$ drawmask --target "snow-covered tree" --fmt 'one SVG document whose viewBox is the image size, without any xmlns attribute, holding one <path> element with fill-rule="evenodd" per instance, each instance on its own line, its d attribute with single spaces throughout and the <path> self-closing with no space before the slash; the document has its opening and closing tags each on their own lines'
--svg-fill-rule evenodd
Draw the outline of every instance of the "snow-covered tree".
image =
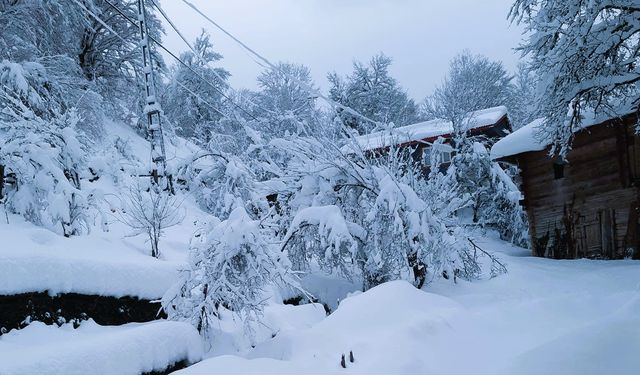
<svg viewBox="0 0 640 375">
<path fill-rule="evenodd" d="M 352 74 L 344 78 L 335 73 L 329 74 L 328 78 L 330 82 L 330 98 L 335 101 L 351 108 L 369 118 L 382 124 L 392 123 L 399 126 L 415 123 L 418 119 L 418 108 L 414 102 L 391 75 L 389 70 L 393 60 L 383 54 L 376 55 L 366 64 L 355 61 Z M 375 125 L 338 108 L 337 113 L 344 125 L 356 130 L 361 134 L 371 132 Z"/>
<path fill-rule="evenodd" d="M 182 53 L 181 58 L 189 67 L 178 65 L 172 73 L 171 80 L 164 96 L 164 109 L 167 116 L 176 128 L 176 134 L 184 137 L 191 138 L 205 145 L 211 140 L 211 134 L 216 128 L 224 113 L 225 106 L 223 94 L 227 91 L 229 72 L 222 68 L 212 66 L 222 59 L 222 55 L 214 51 L 210 35 L 204 29 L 194 42 L 193 47 L 197 54 L 190 51 Z"/>
<path fill-rule="evenodd" d="M 232 211 L 239 207 L 245 208 L 250 211 L 256 209 L 256 206 L 260 206 L 260 199 L 255 196 L 255 175 L 245 163 L 239 157 L 229 154 L 214 152 L 195 155 L 193 159 L 187 162 L 184 167 L 180 169 L 178 178 L 188 181 L 189 186 L 201 208 L 220 219 L 226 219 Z"/>
<path fill-rule="evenodd" d="M 480 266 L 466 237 L 466 232 L 454 214 L 467 203 L 458 197 L 455 177 L 448 174 L 425 180 L 421 167 L 402 156 L 370 160 L 355 153 L 344 154 L 340 148 L 325 140 L 296 138 L 282 141 L 277 145 L 292 155 L 283 178 L 288 182 L 287 189 L 278 193 L 278 203 L 287 209 L 283 210 L 284 220 L 289 226 L 283 241 L 283 245 L 297 270 L 310 271 L 315 263 L 326 272 L 341 274 L 351 279 L 360 279 L 365 290 L 389 280 L 405 279 L 419 286 L 436 277 L 462 277 L 470 279 L 478 278 Z M 432 168 L 439 172 L 439 163 Z"/>
<path fill-rule="evenodd" d="M 220 318 L 220 309 L 227 309 L 240 316 L 245 324 L 246 333 L 251 337 L 252 333 L 252 323 L 260 319 L 267 299 L 265 294 L 267 286 L 275 284 L 300 289 L 297 279 L 290 271 L 286 257 L 274 248 L 260 221 L 252 219 L 242 206 L 232 211 L 227 220 L 221 222 L 215 218 L 210 225 L 199 232 L 190 252 L 188 268 L 183 271 L 181 281 L 163 297 L 163 307 L 170 319 L 191 322 L 205 338 L 210 338 L 212 334 L 213 322 Z"/>
<path fill-rule="evenodd" d="M 132 185 L 127 192 L 123 194 L 122 206 L 120 211 L 117 216 L 118 220 L 128 226 L 132 231 L 131 235 L 146 235 L 147 239 L 151 246 L 151 256 L 158 258 L 161 256 L 159 245 L 160 239 L 164 235 L 165 230 L 181 223 L 184 218 L 184 214 L 181 210 L 181 205 L 176 196 L 172 195 L 167 191 L 163 191 L 155 184 L 150 183 L 146 184 L 138 183 Z"/>
<path fill-rule="evenodd" d="M 640 92 L 638 83 L 640 78 L 640 8 L 636 0 L 597 0 L 591 1 L 575 0 L 559 1 L 537 0 L 516 0 L 511 8 L 510 19 L 514 22 L 524 25 L 528 38 L 521 47 L 522 52 L 531 59 L 531 65 L 541 77 L 541 93 L 540 112 L 547 117 L 538 136 L 554 144 L 553 151 L 565 156 L 569 150 L 573 134 L 579 127 L 585 112 L 593 111 L 597 115 L 616 117 L 637 109 L 640 104 Z"/>
<path fill-rule="evenodd" d="M 495 228 L 501 234 L 502 238 L 520 246 L 527 246 L 528 228 L 526 215 L 520 204 L 521 193 L 509 175 L 503 170 L 499 164 L 491 160 L 489 153 L 483 144 L 476 142 L 472 143 L 467 141 L 458 149 L 452 160 L 451 169 L 455 177 L 458 188 L 458 197 L 469 197 L 469 208 L 471 209 L 473 222 L 484 227 Z"/>
<path fill-rule="evenodd" d="M 472 55 L 469 51 L 464 52 L 454 57 L 450 64 L 450 69 L 441 85 L 437 87 L 432 96 L 428 97 L 423 104 L 423 111 L 427 117 L 447 120 L 452 122 L 458 131 L 465 126 L 471 112 L 502 105 L 510 106 L 513 92 L 512 78 L 507 72 L 501 62 L 493 61 L 481 55 Z"/>
<path fill-rule="evenodd" d="M 519 63 L 513 81 L 513 97 L 509 104 L 509 119 L 514 130 L 526 125 L 541 117 L 538 106 L 540 101 L 538 89 L 539 83 L 539 78 L 536 72 L 526 63 Z"/>
<path fill-rule="evenodd" d="M 77 130 L 78 124 L 81 120 L 73 108 L 63 112 L 58 103 L 50 98 L 49 83 L 46 71 L 42 65 L 35 63 L 16 64 L 5 61 L 0 64 L 0 136 L 0 164 L 3 170 L 2 183 L 6 185 L 10 179 L 13 184 L 3 187 L 3 200 L 9 210 L 21 215 L 32 222 L 68 236 L 80 234 L 89 230 L 89 223 L 86 211 L 88 205 L 85 193 L 80 190 L 80 176 L 86 160 L 86 149 L 80 141 L 81 136 Z"/>
<path fill-rule="evenodd" d="M 52 92 L 51 99 L 57 101 L 63 110 L 76 106 L 80 116 L 87 121 L 81 123 L 97 136 L 105 112 L 123 119 L 132 116 L 141 116 L 143 107 L 140 81 L 143 76 L 137 28 L 133 26 L 104 0 L 83 0 L 80 5 L 74 1 L 53 0 L 49 1 L 17 0 L 19 1 L 0 1 L 0 59 L 18 63 L 31 62 L 41 64 L 45 69 Z M 147 12 L 150 35 L 160 42 L 163 30 L 159 20 L 150 7 Z M 137 2 L 132 0 L 112 0 L 111 2 L 132 19 L 137 19 Z M 151 52 L 156 64 L 163 66 L 163 58 L 152 47 Z M 99 17 L 108 27 L 95 19 L 89 12 Z"/>
<path fill-rule="evenodd" d="M 275 69 L 267 69 L 257 78 L 259 89 L 255 94 L 254 100 L 257 113 L 265 118 L 261 131 L 267 138 L 281 137 L 287 134 L 312 134 L 319 131 L 318 117 L 322 115 L 316 106 L 316 98 L 307 90 L 314 87 L 310 71 L 306 66 L 287 63 L 279 63 Z"/>
</svg>

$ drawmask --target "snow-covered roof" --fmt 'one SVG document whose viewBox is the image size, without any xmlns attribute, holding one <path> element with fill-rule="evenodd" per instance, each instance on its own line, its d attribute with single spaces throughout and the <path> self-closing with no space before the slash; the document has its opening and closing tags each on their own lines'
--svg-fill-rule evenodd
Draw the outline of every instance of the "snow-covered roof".
<svg viewBox="0 0 640 375">
<path fill-rule="evenodd" d="M 424 122 L 377 132 L 356 137 L 354 140 L 363 151 L 375 150 L 391 146 L 424 140 L 434 139 L 441 136 L 446 136 L 453 133 L 453 126 L 451 122 L 445 120 L 437 119 Z M 502 106 L 476 111 L 472 113 L 468 122 L 468 130 L 471 130 L 493 125 L 495 124 L 507 114 L 507 108 Z M 348 144 L 342 150 L 348 152 L 353 150 L 353 144 Z"/>
<path fill-rule="evenodd" d="M 543 150 L 549 145 L 549 142 L 541 141 L 537 135 L 537 130 L 543 123 L 545 119 L 536 119 L 536 120 L 501 139 L 495 143 L 491 150 L 491 157 L 493 160 L 522 153 Z"/>
<path fill-rule="evenodd" d="M 540 118 L 506 136 L 495 143 L 491 150 L 491 158 L 494 160 L 529 152 L 540 151 L 545 150 L 553 142 L 549 139 L 544 139 L 539 132 L 544 123 L 544 119 Z M 611 119 L 611 116 L 605 115 L 595 115 L 591 110 L 583 114 L 583 120 L 579 127 L 574 131 L 577 132 L 593 126 L 601 124 L 606 121 Z M 621 111 L 618 113 L 632 113 L 628 111 Z"/>
</svg>

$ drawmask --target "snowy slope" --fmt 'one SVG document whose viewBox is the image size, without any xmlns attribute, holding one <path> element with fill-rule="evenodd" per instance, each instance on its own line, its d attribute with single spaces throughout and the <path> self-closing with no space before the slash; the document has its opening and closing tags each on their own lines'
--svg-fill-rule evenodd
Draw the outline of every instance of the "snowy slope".
<svg viewBox="0 0 640 375">
<path fill-rule="evenodd" d="M 0 246 L 0 295 L 30 292 L 73 293 L 119 297 L 132 296 L 148 299 L 159 299 L 177 279 L 178 271 L 185 263 L 190 240 L 198 222 L 206 216 L 189 197 L 179 197 L 185 217 L 180 225 L 167 229 L 160 243 L 161 260 L 150 257 L 150 246 L 144 236 L 130 237 L 131 230 L 117 220 L 117 212 L 122 206 L 122 197 L 129 175 L 149 173 L 145 166 L 151 156 L 149 143 L 128 126 L 109 121 L 105 126 L 105 134 L 95 147 L 99 151 L 92 154 L 88 164 L 102 176 L 97 181 L 91 182 L 86 178 L 82 180 L 82 189 L 95 196 L 103 214 L 93 212 L 91 234 L 67 238 L 27 222 L 18 216 L 8 214 L 5 221 L 5 211 L 0 211 L 0 236 L 3 240 Z M 176 136 L 172 143 L 167 143 L 167 156 L 169 165 L 172 169 L 201 151 L 196 145 Z M 114 148 L 116 143 L 125 152 L 118 158 L 106 153 L 105 149 Z"/>
<path fill-rule="evenodd" d="M 13 331 L 0 338 L 0 374 L 20 375 L 51 374 L 63 374 L 67 375 L 80 374 L 138 374 L 146 372 L 163 370 L 177 362 L 186 360 L 192 364 L 202 358 L 203 348 L 196 330 L 189 324 L 163 321 L 141 324 L 131 324 L 115 327 L 100 326 L 92 321 L 86 321 L 76 330 L 68 324 L 60 328 L 35 322 L 23 330 Z"/>
<path fill-rule="evenodd" d="M 168 261 L 158 260 L 145 253 L 144 243 L 136 243 L 135 239 L 122 239 L 115 233 L 96 233 L 86 236 L 66 238 L 23 221 L 18 217 L 12 215 L 9 226 L 5 223 L 0 224 L 0 236 L 7 245 L 0 248 L 0 295 L 47 291 L 51 294 L 64 293 L 75 293 L 118 297 L 133 296 L 148 299 L 158 299 L 177 280 L 179 261 Z"/>
<path fill-rule="evenodd" d="M 309 328 L 284 332 L 258 346 L 246 355 L 213 357 L 178 373 L 183 375 L 220 373 L 265 374 L 355 374 L 547 374 L 578 375 L 607 373 L 625 375 L 637 374 L 640 363 L 640 271 L 640 263 L 632 261 L 559 261 L 527 257 L 527 250 L 513 248 L 497 240 L 483 239 L 478 241 L 484 249 L 502 251 L 501 257 L 508 263 L 509 274 L 493 280 L 472 283 L 460 282 L 456 285 L 443 281 L 427 287 L 429 292 L 419 291 L 404 282 L 388 283 L 344 300 L 336 312 Z M 345 370 L 340 367 L 341 355 L 353 350 L 355 362 Z"/>
</svg>

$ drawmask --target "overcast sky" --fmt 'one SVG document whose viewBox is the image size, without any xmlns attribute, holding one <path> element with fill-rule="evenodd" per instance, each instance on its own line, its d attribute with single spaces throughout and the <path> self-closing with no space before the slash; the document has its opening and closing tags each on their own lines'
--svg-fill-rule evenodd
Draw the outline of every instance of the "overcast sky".
<svg viewBox="0 0 640 375">
<path fill-rule="evenodd" d="M 247 44 L 272 61 L 285 61 L 305 64 L 310 68 L 318 85 L 326 89 L 326 73 L 332 70 L 342 74 L 350 73 L 353 60 L 365 60 L 382 51 L 394 59 L 392 74 L 414 99 L 421 100 L 427 96 L 442 79 L 447 70 L 448 63 L 455 54 L 464 49 L 503 61 L 509 70 L 514 70 L 520 56 L 514 50 L 522 38 L 520 29 L 509 24 L 507 16 L 512 0 L 190 0 L 200 9 Z M 163 7 L 186 37 L 193 41 L 203 27 L 212 33 L 215 48 L 225 56 L 220 64 L 232 73 L 231 84 L 236 88 L 255 88 L 255 78 L 261 69 L 248 54 L 204 20 L 180 0 L 161 0 Z M 166 24 L 165 44 L 173 51 L 183 51 L 187 48 Z"/>
</svg>

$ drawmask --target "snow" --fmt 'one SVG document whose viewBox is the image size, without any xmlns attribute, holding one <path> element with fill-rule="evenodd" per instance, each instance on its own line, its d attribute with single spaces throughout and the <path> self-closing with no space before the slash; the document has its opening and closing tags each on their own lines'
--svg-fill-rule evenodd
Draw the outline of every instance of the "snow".
<svg viewBox="0 0 640 375">
<path fill-rule="evenodd" d="M 159 299 L 178 278 L 178 268 L 183 263 L 177 260 L 158 260 L 138 250 L 132 239 L 122 240 L 114 236 L 101 233 L 94 233 L 88 236 L 65 238 L 47 230 L 22 221 L 16 216 L 12 216 L 10 225 L 0 223 L 0 238 L 3 238 L 3 245 L 0 249 L 0 295 L 47 291 L 51 294 L 66 293 L 75 293 L 118 297 L 131 296 L 147 299 Z M 178 254 L 173 253 L 173 258 L 179 258 Z"/>
<path fill-rule="evenodd" d="M 365 230 L 353 223 L 349 223 L 345 220 L 339 207 L 332 205 L 327 206 L 317 206 L 301 209 L 295 216 L 290 224 L 290 228 L 283 241 L 284 244 L 290 239 L 295 232 L 305 225 L 314 225 L 318 226 L 318 232 L 323 246 L 333 246 L 334 249 L 340 249 L 342 243 L 348 243 L 352 245 L 350 250 L 355 251 L 355 241 L 351 235 L 350 226 L 357 233 L 361 233 Z"/>
<path fill-rule="evenodd" d="M 138 374 L 146 372 L 163 370 L 177 362 L 187 360 L 190 364 L 199 361 L 203 355 L 203 347 L 197 332 L 192 326 L 184 323 L 161 321 L 142 324 L 129 324 L 121 326 L 101 326 L 92 321 L 86 321 L 76 330 L 69 324 L 61 327 L 47 326 L 36 321 L 24 329 L 11 331 L 0 338 L 0 373 L 16 375 L 57 374 Z"/>
<path fill-rule="evenodd" d="M 544 150 L 552 144 L 552 140 L 545 137 L 541 133 L 545 120 L 543 117 L 535 120 L 503 138 L 494 144 L 490 153 L 492 160 L 495 160 L 524 153 Z M 597 115 L 590 110 L 583 113 L 581 125 L 573 132 L 578 132 L 600 124 L 610 119 L 609 115 Z M 617 113 L 631 113 L 631 111 L 620 108 Z"/>
<path fill-rule="evenodd" d="M 491 150 L 491 158 L 494 160 L 526 152 L 541 151 L 551 144 L 545 141 L 541 141 L 537 133 L 540 126 L 544 123 L 544 119 L 538 119 L 508 135 L 504 138 L 495 143 Z"/>
<path fill-rule="evenodd" d="M 216 356 L 176 373 L 183 375 L 221 373 L 264 374 L 445 374 L 592 374 L 613 373 L 623 375 L 636 374 L 640 364 L 640 280 L 637 276 L 640 270 L 640 263 L 628 260 L 616 261 L 597 261 L 587 260 L 561 261 L 529 257 L 527 250 L 516 248 L 491 238 L 478 238 L 478 244 L 488 251 L 496 251 L 509 268 L 509 274 L 494 279 L 471 283 L 440 280 L 420 291 L 403 281 L 390 282 L 344 299 L 334 313 L 310 326 L 291 330 L 282 330 L 272 339 L 266 340 L 248 352 Z M 339 367 L 342 354 L 347 356 L 347 370 Z M 356 361 L 349 364 L 348 357 L 351 350 Z M 312 311 L 294 310 L 300 314 L 308 314 Z"/>
<path fill-rule="evenodd" d="M 0 246 L 0 295 L 47 291 L 51 294 L 72 293 L 118 297 L 131 296 L 147 299 L 160 299 L 178 278 L 178 270 L 186 264 L 189 242 L 200 221 L 206 216 L 189 197 L 182 200 L 182 208 L 188 214 L 182 224 L 166 230 L 166 236 L 159 241 L 163 259 L 155 259 L 150 256 L 150 246 L 143 236 L 131 237 L 131 229 L 118 222 L 116 213 L 121 207 L 122 184 L 128 181 L 117 181 L 115 170 L 122 168 L 128 173 L 144 172 L 144 161 L 149 159 L 150 143 L 138 135 L 131 127 L 115 122 L 106 122 L 103 145 L 111 147 L 118 142 L 126 151 L 125 160 L 112 160 L 98 152 L 93 155 L 91 163 L 103 177 L 93 183 L 83 180 L 83 189 L 90 192 L 102 209 L 103 213 L 90 220 L 97 224 L 88 235 L 67 238 L 27 222 L 22 217 L 8 214 L 6 223 L 4 210 L 0 207 L 0 236 L 3 240 Z M 200 152 L 196 145 L 181 138 L 177 138 L 167 145 L 167 155 L 170 168 L 184 163 Z"/>
<path fill-rule="evenodd" d="M 365 151 L 374 150 L 404 143 L 431 139 L 452 134 L 454 130 L 452 123 L 444 120 L 437 119 L 415 124 L 359 136 L 355 138 L 355 143 L 361 150 Z M 507 107 L 501 106 L 473 112 L 467 125 L 469 130 L 475 129 L 496 124 L 499 120 L 507 114 Z M 345 153 L 353 152 L 353 144 L 348 144 L 341 149 Z"/>
</svg>

